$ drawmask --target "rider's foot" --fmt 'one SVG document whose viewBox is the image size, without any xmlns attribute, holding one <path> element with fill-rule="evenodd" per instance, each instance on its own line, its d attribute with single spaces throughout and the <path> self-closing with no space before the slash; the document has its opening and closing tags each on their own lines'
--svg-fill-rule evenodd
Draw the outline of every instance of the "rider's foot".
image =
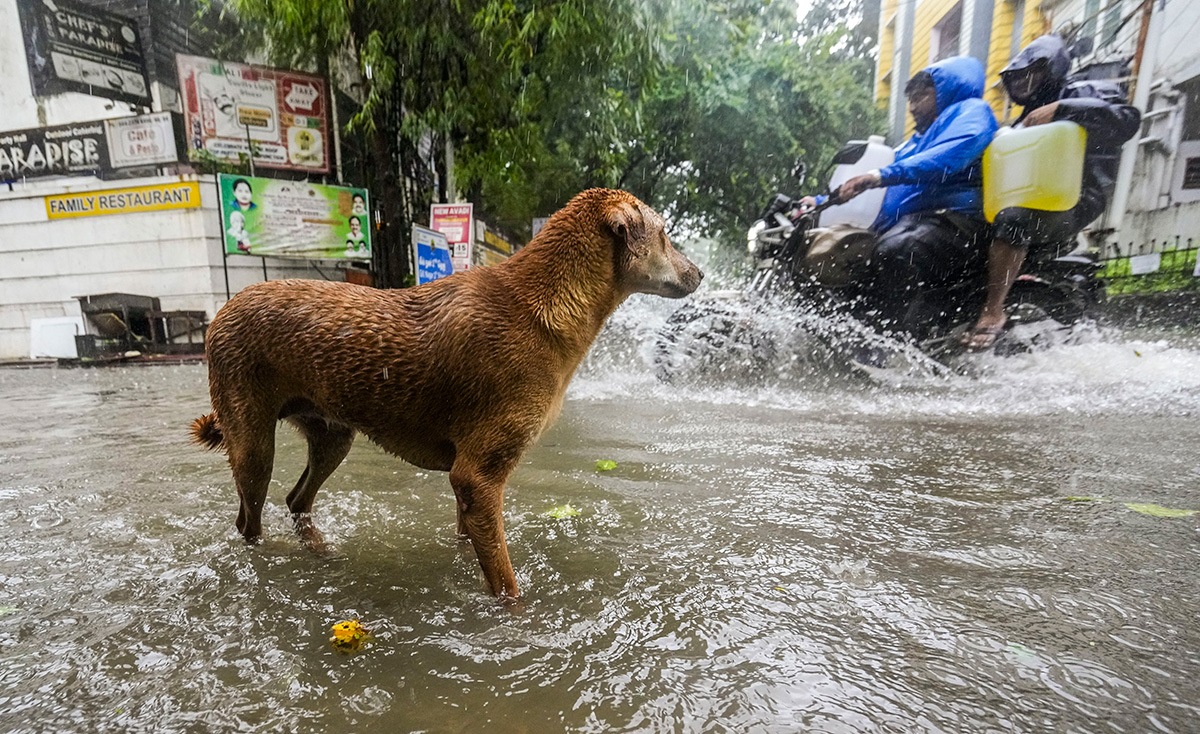
<svg viewBox="0 0 1200 734">
<path fill-rule="evenodd" d="M 997 339 L 1003 332 L 1007 317 L 1002 314 L 997 317 L 983 314 L 973 327 L 964 333 L 960 343 L 969 351 L 985 351 L 991 348 Z"/>
</svg>

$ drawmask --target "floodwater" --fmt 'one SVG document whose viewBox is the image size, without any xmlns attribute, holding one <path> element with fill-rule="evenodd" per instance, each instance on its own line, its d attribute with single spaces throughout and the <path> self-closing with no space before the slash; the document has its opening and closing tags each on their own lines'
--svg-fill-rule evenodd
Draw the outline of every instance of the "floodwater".
<svg viewBox="0 0 1200 734">
<path fill-rule="evenodd" d="M 1200 729 L 1200 515 L 1165 517 L 1140 513 L 1125 503 L 1200 511 L 1200 343 L 1177 332 L 1097 333 L 1032 354 L 979 358 L 968 376 L 910 378 L 883 385 L 819 370 L 750 381 L 731 374 L 698 383 L 661 385 L 653 376 L 646 344 L 673 304 L 638 300 L 622 307 L 571 387 L 562 416 L 513 475 L 505 504 L 508 538 L 525 602 L 513 610 L 487 597 L 472 552 L 454 539 L 454 504 L 446 476 L 418 471 L 361 440 L 318 498 L 315 518 L 337 552 L 319 556 L 298 546 L 282 502 L 305 462 L 299 437 L 282 426 L 263 544 L 248 548 L 234 533 L 235 495 L 223 458 L 188 445 L 187 424 L 209 408 L 203 366 L 0 372 L 0 732 L 467 731 L 526 732 L 1194 732 Z M 329 625 L 357 617 L 374 631 L 375 642 L 352 656 L 331 649 Z M 544 513 L 568 502 L 582 514 L 559 520 Z"/>
</svg>

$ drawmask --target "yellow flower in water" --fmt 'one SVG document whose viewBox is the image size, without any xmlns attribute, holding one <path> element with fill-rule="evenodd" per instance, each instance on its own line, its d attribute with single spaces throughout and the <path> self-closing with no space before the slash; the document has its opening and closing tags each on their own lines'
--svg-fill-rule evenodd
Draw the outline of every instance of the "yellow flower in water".
<svg viewBox="0 0 1200 734">
<path fill-rule="evenodd" d="M 363 625 L 357 620 L 350 620 L 337 623 L 331 626 L 332 635 L 330 641 L 333 647 L 344 652 L 358 651 L 363 643 L 370 641 L 372 638 L 370 630 Z"/>
</svg>

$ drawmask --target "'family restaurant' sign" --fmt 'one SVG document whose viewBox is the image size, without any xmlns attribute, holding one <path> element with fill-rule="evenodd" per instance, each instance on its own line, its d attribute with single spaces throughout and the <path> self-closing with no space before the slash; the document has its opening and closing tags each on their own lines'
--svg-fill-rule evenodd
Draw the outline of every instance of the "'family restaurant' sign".
<svg viewBox="0 0 1200 734">
<path fill-rule="evenodd" d="M 200 207 L 200 193 L 198 181 L 164 183 L 145 186 L 53 195 L 45 197 L 47 217 L 52 220 L 90 216 L 168 210 Z"/>
</svg>

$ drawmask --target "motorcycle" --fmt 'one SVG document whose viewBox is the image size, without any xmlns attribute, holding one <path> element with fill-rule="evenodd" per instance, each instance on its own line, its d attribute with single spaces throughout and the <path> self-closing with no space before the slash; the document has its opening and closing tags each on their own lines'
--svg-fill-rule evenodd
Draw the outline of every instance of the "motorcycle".
<svg viewBox="0 0 1200 734">
<path fill-rule="evenodd" d="M 777 349 L 770 336 L 755 329 L 750 314 L 763 309 L 794 309 L 798 315 L 817 315 L 840 325 L 832 335 L 828 328 L 815 330 L 827 353 L 853 368 L 885 368 L 903 361 L 922 360 L 935 372 L 953 369 L 954 356 L 962 352 L 961 336 L 977 319 L 986 294 L 986 272 L 946 287 L 925 289 L 920 295 L 929 306 L 923 312 L 928 319 L 920 338 L 891 334 L 879 327 L 871 298 L 869 263 L 877 239 L 873 231 L 844 224 L 821 228 L 820 213 L 836 203 L 831 195 L 822 205 L 806 209 L 798 199 L 777 192 L 746 233 L 755 272 L 743 292 L 717 291 L 674 312 L 657 336 L 653 352 L 657 376 L 667 382 L 696 362 L 736 359 L 749 366 L 771 358 Z M 1000 355 L 1028 350 L 1050 334 L 1069 328 L 1094 311 L 1104 294 L 1097 261 L 1073 241 L 1031 253 L 1006 302 L 1007 324 L 992 348 Z M 850 143 L 839 152 L 833 163 L 853 163 L 863 144 Z M 803 162 L 792 171 L 801 186 L 806 178 Z"/>
</svg>

